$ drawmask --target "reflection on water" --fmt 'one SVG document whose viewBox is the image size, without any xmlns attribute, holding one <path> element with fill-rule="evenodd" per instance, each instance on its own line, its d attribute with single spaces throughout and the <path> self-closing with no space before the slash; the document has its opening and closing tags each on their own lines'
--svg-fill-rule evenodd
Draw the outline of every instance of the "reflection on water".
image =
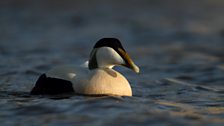
<svg viewBox="0 0 224 126">
<path fill-rule="evenodd" d="M 0 11 L 1 15 L 0 26 L 0 116 L 1 125 L 52 125 L 56 126 L 67 125 L 149 125 L 157 126 L 158 125 L 211 125 L 222 126 L 224 123 L 224 79 L 223 26 L 224 19 L 223 14 L 223 8 L 224 2 L 220 0 L 215 1 L 211 0 L 202 1 L 186 0 L 179 1 L 177 0 L 166 2 L 142 0 L 141 2 L 123 0 L 122 2 L 118 1 L 93 1 L 89 3 L 80 0 L 72 1 L 62 1 L 56 0 L 53 2 L 49 0 L 38 2 L 28 2 L 25 0 L 17 1 L 11 0 L 9 1 L 0 2 Z M 118 67 L 116 69 L 126 76 L 131 83 L 134 97 L 117 97 L 113 96 L 95 97 L 79 96 L 72 94 L 68 94 L 57 96 L 31 96 L 29 93 L 38 77 L 42 72 L 46 71 L 54 66 L 69 63 L 78 64 L 86 60 L 95 41 L 105 36 L 116 37 L 120 38 L 127 50 L 136 62 L 141 68 L 141 73 L 137 75 L 127 69 Z"/>
</svg>

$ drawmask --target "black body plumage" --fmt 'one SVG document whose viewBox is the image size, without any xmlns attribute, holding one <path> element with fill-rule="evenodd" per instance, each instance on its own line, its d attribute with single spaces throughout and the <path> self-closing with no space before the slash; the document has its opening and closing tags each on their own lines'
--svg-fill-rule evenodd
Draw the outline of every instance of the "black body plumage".
<svg viewBox="0 0 224 126">
<path fill-rule="evenodd" d="M 46 74 L 42 74 L 38 79 L 34 87 L 31 92 L 32 95 L 51 95 L 67 93 L 73 93 L 74 91 L 73 87 L 71 82 L 66 80 L 55 78 L 47 77 Z"/>
</svg>

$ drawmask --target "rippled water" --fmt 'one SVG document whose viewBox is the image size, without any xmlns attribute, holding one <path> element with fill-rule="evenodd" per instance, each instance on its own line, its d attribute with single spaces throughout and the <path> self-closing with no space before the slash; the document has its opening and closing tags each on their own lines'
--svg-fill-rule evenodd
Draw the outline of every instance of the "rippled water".
<svg viewBox="0 0 224 126">
<path fill-rule="evenodd" d="M 179 125 L 224 126 L 224 120 L 224 48 L 223 21 L 224 23 L 223 8 L 224 2 L 221 0 L 200 0 L 196 1 L 192 0 L 157 1 L 150 1 L 146 0 L 138 1 L 131 0 L 115 1 L 98 1 L 94 0 L 90 2 L 78 0 L 74 1 L 47 0 L 43 1 L 9 0 L 0 2 L 0 28 L 0 119 L 0 125 L 51 125 L 55 126 L 80 125 L 151 125 L 155 126 L 168 125 Z M 133 97 L 115 97 L 111 96 L 97 97 L 92 97 L 72 95 L 54 96 L 31 96 L 29 93 L 39 75 L 56 65 L 69 64 L 73 63 L 77 64 L 81 63 L 87 59 L 91 49 L 97 40 L 105 36 L 116 37 L 120 39 L 127 50 L 141 69 L 141 74 L 137 75 L 128 69 L 117 67 L 116 69 L 126 76 L 130 82 L 133 90 Z"/>
</svg>

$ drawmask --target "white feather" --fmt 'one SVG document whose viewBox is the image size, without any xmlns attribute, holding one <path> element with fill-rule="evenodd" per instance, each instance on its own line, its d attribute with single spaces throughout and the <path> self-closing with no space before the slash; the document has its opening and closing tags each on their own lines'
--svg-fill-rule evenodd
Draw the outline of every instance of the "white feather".
<svg viewBox="0 0 224 126">
<path fill-rule="evenodd" d="M 85 61 L 84 63 L 80 65 L 81 67 L 88 68 L 89 61 Z"/>
<path fill-rule="evenodd" d="M 108 47 L 102 47 L 98 49 L 97 48 L 96 56 L 98 67 L 103 68 L 111 68 L 116 65 L 126 64 L 125 63 L 125 62 L 121 56 L 112 48 Z"/>
<path fill-rule="evenodd" d="M 132 91 L 130 86 L 129 83 L 125 77 L 118 72 L 112 69 L 112 66 L 125 64 L 125 62 L 121 56 L 112 48 L 108 47 L 103 47 L 96 49 L 96 57 L 98 68 L 91 70 L 88 69 L 88 65 L 89 63 L 88 61 L 83 64 L 79 66 L 69 65 L 60 66 L 53 69 L 47 72 L 46 75 L 48 77 L 58 78 L 70 81 L 73 85 L 73 87 L 76 93 L 92 95 L 111 95 L 128 96 L 132 96 Z"/>
</svg>

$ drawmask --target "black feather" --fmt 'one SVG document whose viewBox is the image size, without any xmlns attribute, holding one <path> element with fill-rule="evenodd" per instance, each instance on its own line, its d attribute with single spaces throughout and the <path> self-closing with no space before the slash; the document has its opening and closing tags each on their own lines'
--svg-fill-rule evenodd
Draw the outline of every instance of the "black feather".
<svg viewBox="0 0 224 126">
<path fill-rule="evenodd" d="M 56 78 L 46 77 L 45 73 L 44 75 L 43 73 L 38 79 L 34 87 L 31 92 L 32 95 L 53 95 L 66 93 L 70 93 L 74 92 L 74 90 L 71 82 L 66 80 Z"/>
<path fill-rule="evenodd" d="M 116 38 L 104 38 L 100 39 L 95 45 L 94 48 L 106 47 L 110 47 L 117 51 L 118 49 L 119 48 L 120 48 L 125 51 L 125 50 L 122 45 L 120 41 Z"/>
</svg>

